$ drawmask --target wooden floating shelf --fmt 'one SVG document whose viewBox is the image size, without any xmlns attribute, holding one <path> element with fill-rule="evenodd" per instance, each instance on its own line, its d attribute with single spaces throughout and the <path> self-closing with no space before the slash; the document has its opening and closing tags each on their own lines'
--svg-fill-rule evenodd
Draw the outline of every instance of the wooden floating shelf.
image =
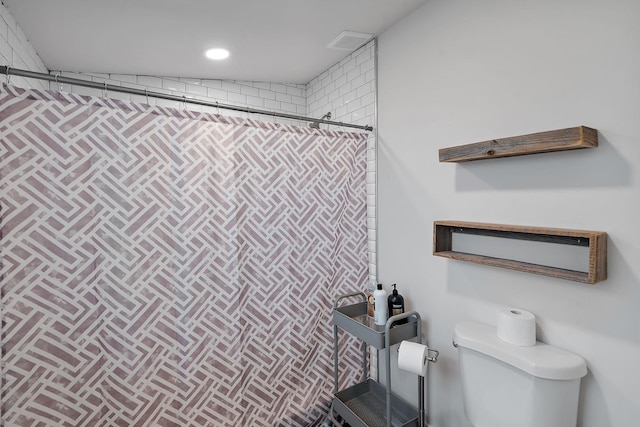
<svg viewBox="0 0 640 427">
<path fill-rule="evenodd" d="M 562 151 L 596 147 L 598 146 L 597 130 L 583 126 L 536 133 L 512 137 L 491 140 L 441 149 L 439 151 L 439 162 L 462 162 L 485 159 L 516 156 L 548 152 Z"/>
<path fill-rule="evenodd" d="M 433 255 L 442 257 L 515 270 L 585 283 L 594 284 L 607 279 L 607 236 L 605 232 L 533 227 L 453 221 L 434 221 L 434 232 Z M 455 251 L 452 246 L 453 240 L 452 233 L 462 233 L 523 240 L 572 245 L 588 247 L 589 258 L 588 263 L 588 272 L 577 271 L 536 264 Z"/>
</svg>

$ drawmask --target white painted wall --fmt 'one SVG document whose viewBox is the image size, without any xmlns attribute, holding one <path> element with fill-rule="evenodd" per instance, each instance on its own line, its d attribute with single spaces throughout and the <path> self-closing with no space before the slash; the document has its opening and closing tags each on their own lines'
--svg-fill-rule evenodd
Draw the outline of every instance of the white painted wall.
<svg viewBox="0 0 640 427">
<path fill-rule="evenodd" d="M 539 339 L 584 356 L 590 371 L 582 383 L 578 425 L 583 427 L 628 426 L 640 424 L 640 226 L 640 24 L 640 3 L 635 0 L 579 0 L 522 2 L 509 0 L 433 0 L 379 37 L 378 257 L 380 281 L 397 284 L 411 308 L 422 314 L 430 347 L 440 350 L 440 362 L 430 367 L 429 390 L 430 425 L 440 427 L 469 426 L 463 413 L 456 353 L 451 344 L 454 325 L 463 319 L 496 324 L 498 310 L 504 306 L 521 307 L 537 314 Z M 593 286 L 512 271 L 432 257 L 432 222 L 439 219 L 448 219 L 607 231 L 609 279 Z M 438 148 L 579 125 L 599 129 L 599 148 L 456 164 L 438 163 Z M 410 400 L 416 386 L 399 378 L 396 388 Z"/>
</svg>

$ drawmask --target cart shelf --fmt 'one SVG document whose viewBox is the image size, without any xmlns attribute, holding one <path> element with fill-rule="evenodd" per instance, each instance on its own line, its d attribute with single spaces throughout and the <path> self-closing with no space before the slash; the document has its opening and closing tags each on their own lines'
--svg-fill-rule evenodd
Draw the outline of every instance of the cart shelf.
<svg viewBox="0 0 640 427">
<path fill-rule="evenodd" d="M 355 385 L 335 394 L 333 409 L 347 422 L 353 427 L 385 427 L 387 421 L 385 388 L 374 380 L 370 379 Z M 391 401 L 391 423 L 393 427 L 418 427 L 418 412 L 402 399 L 392 394 Z"/>
<path fill-rule="evenodd" d="M 381 349 L 385 348 L 385 325 L 376 325 L 373 320 L 367 313 L 367 303 L 363 302 L 336 308 L 333 313 L 333 317 L 334 325 L 354 336 L 377 349 Z M 411 317 L 406 324 L 397 324 L 391 327 L 389 340 L 391 345 L 397 344 L 403 340 L 414 338 L 417 334 L 417 323 L 416 318 Z"/>
</svg>

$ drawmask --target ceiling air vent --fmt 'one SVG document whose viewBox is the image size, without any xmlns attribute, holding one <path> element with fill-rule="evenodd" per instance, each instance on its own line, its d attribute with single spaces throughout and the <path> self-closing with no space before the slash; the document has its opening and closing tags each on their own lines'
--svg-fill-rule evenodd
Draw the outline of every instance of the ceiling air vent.
<svg viewBox="0 0 640 427">
<path fill-rule="evenodd" d="M 327 45 L 327 48 L 341 50 L 346 50 L 350 51 L 354 50 L 358 48 L 373 38 L 373 34 L 355 32 L 351 31 L 343 31 L 337 38 Z"/>
</svg>

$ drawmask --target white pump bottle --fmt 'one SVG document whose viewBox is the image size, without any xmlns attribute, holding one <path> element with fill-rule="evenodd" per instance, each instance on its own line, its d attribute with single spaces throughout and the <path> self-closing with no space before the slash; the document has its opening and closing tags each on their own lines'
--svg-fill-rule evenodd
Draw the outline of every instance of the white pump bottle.
<svg viewBox="0 0 640 427">
<path fill-rule="evenodd" d="M 377 325 L 385 325 L 387 321 L 388 317 L 388 312 L 387 295 L 386 291 L 382 288 L 382 284 L 377 284 L 377 289 L 373 292 L 374 302 L 374 323 Z"/>
</svg>

